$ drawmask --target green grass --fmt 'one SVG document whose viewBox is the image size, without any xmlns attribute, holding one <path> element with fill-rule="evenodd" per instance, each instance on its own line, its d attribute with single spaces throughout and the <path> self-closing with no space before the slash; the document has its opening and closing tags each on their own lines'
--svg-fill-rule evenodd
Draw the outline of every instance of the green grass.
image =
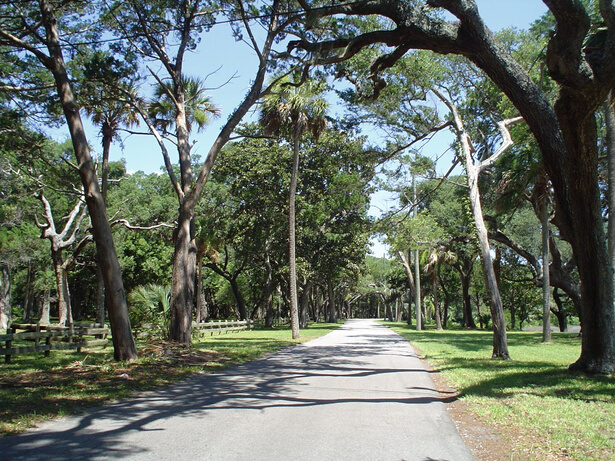
<svg viewBox="0 0 615 461">
<path fill-rule="evenodd" d="M 488 421 L 503 426 L 519 452 L 535 460 L 549 459 L 553 456 L 564 456 L 577 460 L 596 460 L 615 459 L 615 378 L 605 376 L 590 376 L 570 373 L 566 367 L 580 355 L 580 340 L 576 334 L 554 333 L 552 343 L 541 344 L 541 333 L 525 332 L 508 332 L 508 338 L 511 361 L 491 360 L 492 333 L 480 331 L 415 331 L 402 324 L 385 323 L 410 341 L 427 361 L 440 371 L 450 385 L 456 388 L 473 411 Z"/>
<path fill-rule="evenodd" d="M 334 324 L 312 324 L 309 328 L 301 330 L 301 338 L 292 341 L 288 327 L 269 330 L 262 329 L 218 334 L 194 333 L 192 348 L 187 348 L 161 341 L 143 341 L 138 343 L 139 359 L 132 363 L 120 363 L 113 361 L 112 347 L 85 349 L 81 354 L 74 351 L 53 351 L 50 357 L 45 357 L 41 354 L 28 354 L 13 356 L 10 364 L 0 363 L 0 436 L 18 433 L 41 421 L 76 412 L 112 400 L 126 397 L 138 392 L 174 383 L 196 372 L 210 372 L 256 359 L 286 347 L 301 343 L 326 334 L 340 325 Z"/>
</svg>

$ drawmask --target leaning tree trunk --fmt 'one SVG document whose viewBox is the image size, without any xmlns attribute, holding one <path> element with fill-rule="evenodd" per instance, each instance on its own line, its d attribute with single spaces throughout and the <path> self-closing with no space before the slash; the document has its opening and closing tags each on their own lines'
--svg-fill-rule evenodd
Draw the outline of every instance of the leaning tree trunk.
<svg viewBox="0 0 615 461">
<path fill-rule="evenodd" d="M 466 168 L 468 180 L 470 201 L 481 252 L 486 286 L 490 301 L 490 310 L 492 318 L 493 334 L 493 348 L 492 357 L 497 358 L 510 359 L 507 345 L 506 328 L 502 302 L 496 280 L 496 276 L 494 271 L 487 231 L 484 221 L 480 199 L 478 184 L 478 171 L 474 166 L 466 163 Z"/>
<path fill-rule="evenodd" d="M 10 297 L 11 289 L 9 267 L 7 263 L 0 263 L 0 330 L 5 330 L 9 328 L 12 322 L 12 317 Z"/>
<path fill-rule="evenodd" d="M 229 280 L 233 294 L 235 298 L 240 319 L 241 320 L 245 320 L 248 318 L 245 300 L 242 293 L 238 283 L 237 278 L 238 274 L 233 274 L 235 275 L 231 278 Z"/>
<path fill-rule="evenodd" d="M 289 276 L 290 294 L 290 321 L 292 334 L 292 338 L 295 339 L 299 337 L 298 300 L 297 289 L 296 256 L 296 196 L 298 169 L 300 146 L 300 137 L 295 133 L 293 141 L 293 158 L 289 196 L 289 268 L 290 272 Z"/>
<path fill-rule="evenodd" d="M 55 80 L 57 91 L 67 123 L 78 164 L 79 174 L 84 188 L 85 198 L 92 225 L 92 229 L 104 277 L 112 336 L 115 360 L 131 361 L 137 358 L 137 352 L 129 321 L 128 310 L 119 262 L 106 212 L 105 204 L 99 189 L 94 163 L 90 154 L 88 142 L 79 112 L 79 107 L 73 94 L 62 53 L 61 43 L 54 14 L 54 6 L 47 0 L 40 0 L 41 11 L 46 31 L 47 46 L 50 54 L 49 58 L 41 58 L 44 65 L 51 70 Z"/>
</svg>

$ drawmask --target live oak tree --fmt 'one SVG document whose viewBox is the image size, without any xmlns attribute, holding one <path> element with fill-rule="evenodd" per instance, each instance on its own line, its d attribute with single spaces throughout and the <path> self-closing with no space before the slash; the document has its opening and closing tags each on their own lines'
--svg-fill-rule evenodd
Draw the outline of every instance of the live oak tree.
<svg viewBox="0 0 615 461">
<path fill-rule="evenodd" d="M 462 55 L 481 68 L 508 97 L 526 121 L 540 148 L 546 169 L 553 186 L 557 217 L 562 234 L 572 245 L 581 280 L 583 333 L 581 357 L 569 368 L 592 373 L 609 373 L 615 370 L 615 303 L 612 272 L 603 226 L 597 168 L 598 156 L 595 114 L 615 84 L 615 5 L 609 0 L 597 1 L 603 25 L 600 31 L 593 31 L 588 11 L 582 2 L 573 0 L 544 0 L 556 20 L 555 30 L 549 41 L 546 62 L 549 75 L 560 85 L 557 100 L 553 103 L 522 67 L 502 46 L 483 22 L 475 2 L 471 0 L 441 0 L 392 2 L 385 0 L 373 0 L 323 6 L 320 2 L 303 2 L 311 31 L 318 31 L 290 44 L 290 51 L 299 49 L 313 52 L 313 64 L 321 64 L 342 61 L 358 53 L 361 49 L 374 44 L 386 44 L 391 50 L 378 56 L 370 68 L 377 88 L 385 83 L 377 77 L 380 71 L 392 65 L 411 49 L 427 49 L 438 53 Z M 378 15 L 389 20 L 390 26 L 358 35 L 352 34 L 322 39 L 321 30 L 327 26 L 319 20 L 336 16 L 349 17 Z M 439 13 L 443 11 L 453 14 L 455 21 L 446 21 Z M 591 48 L 586 48 L 587 38 L 596 37 Z"/>
</svg>

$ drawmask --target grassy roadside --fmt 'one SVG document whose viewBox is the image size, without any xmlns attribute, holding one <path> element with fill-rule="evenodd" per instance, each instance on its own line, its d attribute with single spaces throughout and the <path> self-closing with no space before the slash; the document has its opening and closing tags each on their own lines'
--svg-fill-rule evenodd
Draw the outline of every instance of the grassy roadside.
<svg viewBox="0 0 615 461">
<path fill-rule="evenodd" d="M 133 363 L 114 362 L 112 348 L 93 348 L 81 353 L 58 351 L 46 358 L 39 354 L 28 354 L 13 357 L 10 364 L 0 363 L 0 436 L 18 433 L 44 420 L 73 413 L 139 392 L 174 383 L 191 374 L 199 372 L 211 372 L 259 358 L 286 347 L 311 340 L 326 334 L 340 325 L 334 324 L 313 324 L 301 331 L 301 338 L 292 341 L 288 327 L 269 330 L 260 329 L 222 334 L 197 333 L 193 337 L 193 346 L 189 348 L 161 341 L 142 341 L 138 343 L 139 359 Z"/>
<path fill-rule="evenodd" d="M 416 332 L 404 324 L 384 323 L 409 340 L 421 354 L 460 394 L 474 412 L 488 421 L 506 427 L 509 434 L 515 434 L 513 442 L 517 452 L 511 454 L 511 459 L 526 458 L 538 460 L 555 459 L 596 460 L 615 459 L 615 377 L 598 376 L 592 377 L 567 372 L 567 366 L 579 357 L 580 341 L 576 334 L 555 333 L 552 343 L 541 345 L 541 334 L 529 332 L 508 332 L 510 354 L 514 361 L 505 362 L 491 359 L 492 337 L 491 332 L 473 331 L 430 331 Z"/>
</svg>

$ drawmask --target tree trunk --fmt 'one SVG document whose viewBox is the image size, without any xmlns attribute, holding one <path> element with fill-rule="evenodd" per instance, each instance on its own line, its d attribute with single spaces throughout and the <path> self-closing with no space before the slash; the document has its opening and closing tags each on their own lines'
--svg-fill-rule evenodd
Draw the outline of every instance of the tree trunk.
<svg viewBox="0 0 615 461">
<path fill-rule="evenodd" d="M 192 315 L 194 302 L 196 275 L 196 246 L 194 238 L 193 219 L 192 210 L 180 204 L 177 226 L 174 233 L 175 244 L 174 249 L 172 275 L 170 332 L 169 336 L 170 340 L 179 342 L 186 345 L 191 345 Z"/>
<path fill-rule="evenodd" d="M 414 251 L 414 272 L 415 283 L 414 298 L 415 306 L 416 326 L 416 330 L 419 331 L 423 329 L 423 324 L 421 302 L 421 289 L 420 280 L 419 251 L 418 249 Z"/>
<path fill-rule="evenodd" d="M 4 263 L 0 263 L 0 330 L 6 330 L 10 327 L 12 320 L 11 300 L 10 298 L 11 292 L 10 273 L 8 264 L 3 262 Z"/>
<path fill-rule="evenodd" d="M 125 293 L 119 263 L 106 213 L 105 205 L 100 192 L 94 166 L 82 121 L 79 112 L 79 107 L 74 97 L 65 65 L 52 4 L 47 0 L 40 0 L 41 11 L 46 30 L 48 47 L 50 58 L 43 62 L 52 72 L 55 80 L 58 94 L 64 112 L 78 164 L 80 177 L 84 188 L 85 198 L 91 220 L 92 230 L 96 244 L 105 281 L 115 360 L 133 361 L 138 356 L 131 330 Z"/>
<path fill-rule="evenodd" d="M 33 270 L 30 263 L 28 263 L 27 275 L 26 284 L 24 288 L 23 315 L 23 319 L 24 323 L 33 323 L 33 316 L 34 292 L 32 284 Z"/>
<path fill-rule="evenodd" d="M 265 260 L 265 266 L 267 273 L 266 279 L 265 294 L 265 304 L 266 308 L 265 325 L 266 328 L 270 328 L 273 327 L 273 318 L 274 314 L 273 305 L 273 295 L 275 287 L 273 276 L 273 271 L 270 259 L 269 253 L 270 252 L 266 251 Z"/>
<path fill-rule="evenodd" d="M 50 291 L 51 290 L 47 289 L 43 291 L 43 295 L 40 300 L 41 305 L 40 306 L 40 312 L 38 324 L 41 325 L 50 325 Z"/>
<path fill-rule="evenodd" d="M 199 244 L 197 253 L 196 276 L 196 323 L 200 323 L 206 321 L 208 316 L 207 309 L 207 303 L 204 294 L 202 276 L 203 278 L 202 270 L 203 266 L 204 248 L 204 244 Z"/>
<path fill-rule="evenodd" d="M 507 345 L 506 328 L 502 302 L 496 280 L 495 273 L 491 256 L 488 234 L 483 218 L 478 181 L 479 170 L 474 166 L 469 149 L 464 148 L 466 160 L 466 169 L 468 181 L 470 202 L 472 210 L 483 263 L 485 282 L 489 296 L 493 330 L 493 348 L 492 357 L 497 358 L 510 359 Z"/>
<path fill-rule="evenodd" d="M 565 310 L 562 300 L 560 296 L 557 287 L 553 291 L 553 297 L 558 308 L 554 313 L 558 321 L 558 325 L 560 332 L 567 332 L 568 330 L 567 316 Z"/>
<path fill-rule="evenodd" d="M 333 283 L 330 281 L 332 280 L 327 280 L 328 304 L 328 316 L 327 323 L 337 323 L 337 314 L 334 289 Z"/>
<path fill-rule="evenodd" d="M 581 282 L 581 319 L 583 332 L 581 357 L 569 368 L 590 373 L 612 373 L 615 369 L 615 310 L 612 268 L 608 252 L 602 214 L 600 191 L 598 185 L 598 159 L 596 122 L 591 115 L 580 121 L 578 113 L 588 113 L 587 102 L 582 98 L 572 96 L 570 91 L 562 90 L 561 95 L 555 107 L 563 134 L 567 152 L 571 210 L 574 217 L 572 246 Z"/>
<path fill-rule="evenodd" d="M 308 281 L 302 291 L 302 294 L 300 298 L 299 304 L 299 308 L 300 312 L 299 311 L 300 327 L 302 328 L 306 328 L 308 324 L 308 309 L 309 301 L 312 289 L 313 281 Z"/>
<path fill-rule="evenodd" d="M 435 267 L 432 276 L 432 289 L 433 293 L 434 305 L 436 325 L 436 330 L 441 330 L 443 329 L 442 325 L 442 321 L 441 312 L 438 293 L 438 280 L 436 274 L 436 269 Z"/>
<path fill-rule="evenodd" d="M 70 295 L 67 278 L 67 274 L 64 268 L 63 259 L 60 251 L 52 249 L 52 257 L 56 279 L 58 306 L 58 313 L 59 317 L 58 324 L 63 326 L 73 323 L 72 318 L 72 313 L 70 301 Z"/>
<path fill-rule="evenodd" d="M 415 288 L 414 277 L 412 273 L 412 269 L 409 262 L 408 258 L 403 251 L 398 251 L 398 256 L 399 256 L 405 271 L 408 281 L 410 287 L 410 291 L 411 295 L 415 293 Z M 412 319 L 410 305 L 410 300 L 409 302 L 408 318 L 407 321 L 408 325 L 412 325 Z M 378 318 L 380 317 L 378 312 Z M 418 324 L 417 327 L 418 330 Z"/>
<path fill-rule="evenodd" d="M 462 318 L 462 326 L 465 328 L 477 328 L 473 318 L 469 290 L 473 265 L 472 259 L 466 258 L 463 262 L 463 266 L 457 265 L 456 267 L 460 275 L 462 290 L 462 299 L 463 303 Z"/>
<path fill-rule="evenodd" d="M 422 313 L 421 304 L 420 270 L 419 250 L 415 248 L 414 257 L 414 263 L 415 261 L 414 270 L 415 288 L 414 292 L 415 298 L 416 331 L 419 331 L 423 329 Z M 416 181 L 414 173 L 412 177 L 413 199 L 413 216 L 417 217 L 417 204 L 416 206 L 417 198 Z"/>
<path fill-rule="evenodd" d="M 547 194 L 544 190 L 540 202 L 541 225 L 542 247 L 542 277 L 543 281 L 542 292 L 543 309 L 542 342 L 547 342 L 551 341 L 551 327 L 550 323 L 551 307 L 551 293 L 549 269 L 549 258 L 550 254 L 549 247 L 549 212 Z"/>
<path fill-rule="evenodd" d="M 104 281 L 102 271 L 99 264 L 96 265 L 96 270 L 97 288 L 96 292 L 97 306 L 97 313 L 96 320 L 98 324 L 104 325 L 106 316 L 105 299 L 105 294 Z"/>
<path fill-rule="evenodd" d="M 229 281 L 231 285 L 231 288 L 237 304 L 238 313 L 239 313 L 240 320 L 247 320 L 247 311 L 245 301 L 242 294 L 237 280 L 237 276 L 233 276 Z"/>
<path fill-rule="evenodd" d="M 296 133 L 293 137 L 293 158 L 289 196 L 289 268 L 290 272 L 289 276 L 290 292 L 290 322 L 292 334 L 292 338 L 295 339 L 299 337 L 298 300 L 297 291 L 296 254 L 296 211 L 295 207 L 297 184 L 298 169 L 300 148 L 300 138 Z"/>
<path fill-rule="evenodd" d="M 615 269 L 615 113 L 614 100 L 615 94 L 611 90 L 604 105 L 606 132 L 606 144 L 608 172 L 608 181 L 607 202 L 609 211 L 608 220 L 607 236 L 608 242 L 608 248 L 611 266 Z"/>
</svg>

